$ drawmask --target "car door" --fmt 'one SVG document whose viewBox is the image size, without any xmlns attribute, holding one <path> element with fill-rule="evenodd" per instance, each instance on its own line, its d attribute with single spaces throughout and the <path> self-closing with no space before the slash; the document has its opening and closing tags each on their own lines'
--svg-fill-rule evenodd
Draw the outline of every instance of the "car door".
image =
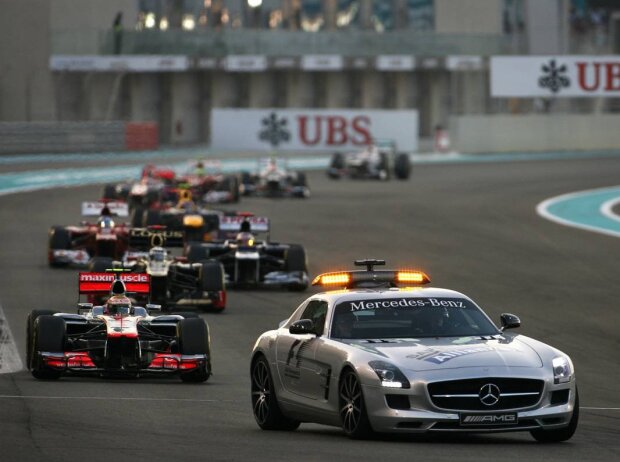
<svg viewBox="0 0 620 462">
<path fill-rule="evenodd" d="M 277 366 L 279 375 L 286 390 L 297 395 L 316 399 L 324 394 L 327 370 L 324 366 L 316 362 L 315 355 L 323 341 L 322 337 L 312 334 L 296 335 L 288 333 L 278 336 L 276 350 Z M 328 304 L 322 300 L 310 300 L 297 319 L 312 319 L 318 332 L 323 333 Z"/>
</svg>

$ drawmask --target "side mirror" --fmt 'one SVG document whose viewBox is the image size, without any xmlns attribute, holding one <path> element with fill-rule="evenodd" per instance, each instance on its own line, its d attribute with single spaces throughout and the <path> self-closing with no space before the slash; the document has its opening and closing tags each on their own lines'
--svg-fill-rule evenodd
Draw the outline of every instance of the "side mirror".
<svg viewBox="0 0 620 462">
<path fill-rule="evenodd" d="M 292 334 L 302 335 L 305 334 L 312 334 L 316 335 L 315 328 L 313 321 L 309 319 L 303 319 L 294 322 L 289 328 L 289 332 Z"/>
<path fill-rule="evenodd" d="M 516 328 L 520 327 L 521 323 L 520 318 L 515 315 L 507 313 L 503 313 L 500 317 L 501 321 L 501 330 L 502 332 L 507 329 Z"/>
<path fill-rule="evenodd" d="M 157 304 L 146 304 L 145 309 L 146 307 L 147 311 L 161 311 L 161 305 Z"/>
</svg>

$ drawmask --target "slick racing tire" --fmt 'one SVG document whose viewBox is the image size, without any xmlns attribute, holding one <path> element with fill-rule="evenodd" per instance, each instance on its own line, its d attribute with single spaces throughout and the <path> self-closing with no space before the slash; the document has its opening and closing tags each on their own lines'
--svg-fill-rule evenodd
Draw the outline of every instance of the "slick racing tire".
<svg viewBox="0 0 620 462">
<path fill-rule="evenodd" d="M 104 184 L 103 195 L 103 199 L 110 200 L 112 200 L 117 199 L 116 186 L 117 185 L 111 184 L 106 184 L 105 186 Z"/>
<path fill-rule="evenodd" d="M 115 261 L 109 257 L 93 257 L 88 264 L 88 272 L 104 272 L 108 269 L 112 269 L 114 266 L 113 262 Z"/>
<path fill-rule="evenodd" d="M 294 183 L 294 186 L 305 187 L 307 187 L 307 180 L 306 173 L 304 172 L 297 172 L 297 177 Z"/>
<path fill-rule="evenodd" d="M 150 297 L 151 303 L 158 304 L 162 306 L 162 311 L 168 311 L 167 297 L 168 287 L 168 276 L 151 276 L 150 289 Z"/>
<path fill-rule="evenodd" d="M 339 410 L 342 428 L 346 435 L 353 439 L 368 439 L 373 433 L 368 417 L 360 381 L 356 373 L 350 369 L 346 369 L 341 376 L 339 384 Z"/>
<path fill-rule="evenodd" d="M 254 184 L 255 182 L 252 176 L 249 172 L 242 172 L 241 175 L 241 188 L 240 188 L 243 193 L 243 195 L 251 195 L 254 190 Z"/>
<path fill-rule="evenodd" d="M 144 208 L 140 205 L 136 205 L 132 210 L 130 216 L 130 220 L 131 226 L 135 228 L 142 227 L 143 225 L 144 212 Z"/>
<path fill-rule="evenodd" d="M 556 443 L 569 440 L 574 434 L 576 430 L 579 418 L 579 397 L 578 392 L 576 389 L 575 403 L 573 413 L 568 425 L 563 428 L 552 430 L 547 430 L 541 429 L 531 430 L 530 433 L 534 439 L 540 443 Z"/>
<path fill-rule="evenodd" d="M 52 315 L 56 313 L 56 311 L 50 310 L 32 310 L 29 314 L 27 318 L 26 335 L 27 344 L 26 353 L 26 365 L 28 370 L 31 370 L 33 366 L 33 356 L 34 344 L 33 346 L 34 339 L 35 323 L 36 319 L 40 316 L 47 315 Z"/>
<path fill-rule="evenodd" d="M 396 156 L 394 168 L 394 173 L 397 179 L 401 180 L 405 180 L 409 178 L 411 168 L 409 156 L 407 154 L 401 153 Z"/>
<path fill-rule="evenodd" d="M 285 263 L 286 271 L 300 271 L 305 272 L 307 267 L 306 255 L 304 248 L 300 245 L 293 244 L 286 250 L 285 257 Z"/>
<path fill-rule="evenodd" d="M 225 287 L 224 270 L 222 265 L 217 260 L 207 260 L 202 263 L 200 283 L 200 288 L 202 291 L 209 292 L 222 291 Z"/>
<path fill-rule="evenodd" d="M 51 250 L 69 250 L 71 247 L 71 236 L 68 230 L 61 226 L 55 226 L 50 229 L 49 233 L 49 237 L 48 248 L 50 252 L 50 256 L 49 261 L 50 266 L 66 266 L 68 263 L 61 263 L 54 261 L 51 255 Z"/>
<path fill-rule="evenodd" d="M 48 315 L 39 315 L 34 324 L 34 329 L 33 350 L 31 354 L 34 355 L 37 351 L 54 352 L 64 352 L 66 340 L 66 330 L 64 318 Z M 61 375 L 61 371 L 48 368 L 39 362 L 37 358 L 33 358 L 31 372 L 36 379 L 53 380 L 58 379 Z"/>
<path fill-rule="evenodd" d="M 341 171 L 345 168 L 346 164 L 344 155 L 339 152 L 335 152 L 332 156 L 329 167 L 327 173 L 328 177 L 334 179 L 341 179 Z"/>
<path fill-rule="evenodd" d="M 282 413 L 278 404 L 272 377 L 267 360 L 261 355 L 254 359 L 251 368 L 251 400 L 254 418 L 261 429 L 266 430 L 293 431 L 299 427 L 300 422 L 287 417 Z"/>
<path fill-rule="evenodd" d="M 239 178 L 236 176 L 230 176 L 224 178 L 219 189 L 230 193 L 230 202 L 235 203 L 239 201 L 240 197 L 240 187 Z"/>
<path fill-rule="evenodd" d="M 203 261 L 209 259 L 209 251 L 208 247 L 204 246 L 199 243 L 189 243 L 187 247 L 187 251 L 186 255 L 188 263 L 194 263 Z"/>
<path fill-rule="evenodd" d="M 202 367 L 190 372 L 181 373 L 181 380 L 184 382 L 191 382 L 196 383 L 205 382 L 209 377 L 211 373 L 209 331 L 206 322 L 200 318 L 187 318 L 179 321 L 178 326 L 179 352 L 183 355 L 201 355 L 203 354 L 207 356 L 207 364 Z"/>
<path fill-rule="evenodd" d="M 161 225 L 162 221 L 161 214 L 159 210 L 152 210 L 148 209 L 143 212 L 142 225 L 146 227 L 156 225 Z"/>
</svg>

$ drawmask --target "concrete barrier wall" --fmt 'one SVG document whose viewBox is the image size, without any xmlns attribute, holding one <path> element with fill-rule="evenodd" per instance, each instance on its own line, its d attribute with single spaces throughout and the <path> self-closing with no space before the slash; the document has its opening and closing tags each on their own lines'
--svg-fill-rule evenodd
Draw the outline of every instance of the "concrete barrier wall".
<svg viewBox="0 0 620 462">
<path fill-rule="evenodd" d="M 148 122 L 130 122 L 116 121 L 114 122 L 14 122 L 0 123 L 0 154 L 75 152 L 94 152 L 151 149 L 158 149 L 158 127 L 156 123 Z"/>
<path fill-rule="evenodd" d="M 620 149 L 620 115 L 607 115 L 534 114 L 536 115 L 479 115 L 451 116 L 449 126 L 453 149 L 461 152 L 472 153 L 493 152 L 587 150 Z"/>
</svg>

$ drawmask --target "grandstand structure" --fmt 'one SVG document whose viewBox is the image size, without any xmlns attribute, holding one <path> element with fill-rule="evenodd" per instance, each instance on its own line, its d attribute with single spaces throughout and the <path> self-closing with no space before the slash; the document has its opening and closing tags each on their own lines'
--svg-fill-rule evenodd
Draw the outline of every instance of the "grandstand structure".
<svg viewBox="0 0 620 462">
<path fill-rule="evenodd" d="M 0 48 L 0 123 L 117 122 L 157 124 L 155 135 L 165 144 L 205 143 L 211 139 L 210 119 L 213 108 L 404 109 L 418 110 L 420 136 L 431 137 L 438 126 L 449 126 L 453 117 L 465 115 L 520 114 L 553 112 L 572 113 L 606 113 L 618 110 L 613 98 L 566 99 L 494 97 L 490 91 L 490 61 L 493 56 L 592 54 L 618 53 L 615 11 L 604 0 L 596 10 L 579 9 L 589 3 L 566 0 L 105 0 L 4 0 L 0 26 L 4 46 Z"/>
</svg>

